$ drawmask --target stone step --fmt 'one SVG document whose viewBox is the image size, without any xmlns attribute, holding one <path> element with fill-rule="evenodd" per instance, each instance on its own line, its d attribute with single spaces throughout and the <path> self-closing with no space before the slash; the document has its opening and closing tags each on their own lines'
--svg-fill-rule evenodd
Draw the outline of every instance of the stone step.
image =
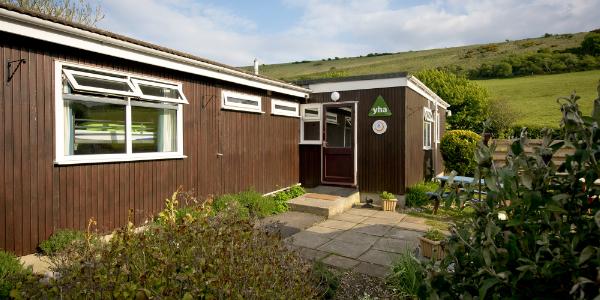
<svg viewBox="0 0 600 300">
<path fill-rule="evenodd" d="M 345 211 L 351 208 L 354 204 L 359 202 L 360 198 L 358 190 L 349 188 L 329 187 L 318 187 L 314 189 L 308 189 L 308 193 L 292 200 L 287 201 L 291 211 L 304 212 L 326 217 L 328 218 Z"/>
</svg>

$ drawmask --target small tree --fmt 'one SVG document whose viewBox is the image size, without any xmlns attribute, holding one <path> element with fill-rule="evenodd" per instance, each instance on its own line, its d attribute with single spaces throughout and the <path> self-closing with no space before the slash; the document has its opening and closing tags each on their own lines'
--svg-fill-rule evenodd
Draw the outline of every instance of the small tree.
<svg viewBox="0 0 600 300">
<path fill-rule="evenodd" d="M 590 32 L 585 36 L 583 41 L 581 45 L 581 50 L 582 54 L 586 54 L 594 56 L 599 56 L 600 54 L 600 33 L 592 32 Z"/>
<path fill-rule="evenodd" d="M 474 132 L 465 130 L 451 130 L 444 134 L 441 140 L 440 147 L 441 154 L 443 158 L 445 167 L 449 171 L 455 171 L 459 174 L 465 176 L 474 175 L 476 165 L 475 158 L 475 151 L 477 144 L 481 137 Z"/>
<path fill-rule="evenodd" d="M 493 134 L 496 137 L 501 138 L 505 138 L 509 137 L 512 127 L 517 120 L 521 114 L 510 106 L 504 99 L 494 99 L 489 102 L 488 111 L 488 120 L 489 132 Z"/>
<path fill-rule="evenodd" d="M 90 1 L 82 0 L 1 0 L 0 3 L 12 5 L 37 12 L 64 20 L 91 26 L 95 26 L 98 22 L 104 18 L 104 14 L 99 3 L 94 4 L 90 4 Z"/>
<path fill-rule="evenodd" d="M 451 105 L 452 115 L 446 119 L 452 129 L 463 129 L 476 131 L 480 131 L 483 127 L 483 123 L 486 118 L 488 94 L 487 90 L 483 87 L 463 76 L 458 76 L 454 74 L 440 70 L 425 70 L 414 75 L 439 96 Z"/>
</svg>

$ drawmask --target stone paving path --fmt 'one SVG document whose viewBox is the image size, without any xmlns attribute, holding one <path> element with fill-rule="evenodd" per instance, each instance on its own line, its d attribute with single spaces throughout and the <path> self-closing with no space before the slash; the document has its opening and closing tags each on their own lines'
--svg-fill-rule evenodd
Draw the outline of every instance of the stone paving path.
<svg viewBox="0 0 600 300">
<path fill-rule="evenodd" d="M 409 216 L 395 212 L 387 212 L 373 209 L 353 208 L 343 213 L 339 214 L 297 233 L 286 239 L 293 249 L 297 250 L 301 256 L 311 260 L 319 260 L 328 265 L 347 270 L 349 269 L 372 276 L 383 277 L 387 274 L 392 264 L 401 253 L 407 251 L 415 251 L 418 244 L 418 236 L 422 236 L 430 227 L 425 224 L 425 219 Z"/>
</svg>

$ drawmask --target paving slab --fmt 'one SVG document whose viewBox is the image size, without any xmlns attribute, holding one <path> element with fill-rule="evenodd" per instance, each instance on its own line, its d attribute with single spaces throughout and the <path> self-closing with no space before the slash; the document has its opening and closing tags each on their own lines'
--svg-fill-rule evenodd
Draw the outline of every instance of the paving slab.
<svg viewBox="0 0 600 300">
<path fill-rule="evenodd" d="M 384 236 L 392 227 L 388 225 L 376 224 L 367 224 L 361 223 L 350 229 L 352 231 L 377 236 Z"/>
<path fill-rule="evenodd" d="M 389 219 L 399 221 L 403 220 L 408 215 L 400 213 L 389 211 L 379 211 L 370 217 Z"/>
<path fill-rule="evenodd" d="M 350 269 L 354 267 L 360 263 L 360 262 L 354 259 L 352 259 L 340 256 L 334 254 L 329 256 L 322 260 L 323 263 L 329 265 L 339 268 L 344 269 Z"/>
<path fill-rule="evenodd" d="M 302 257 L 309 260 L 320 260 L 327 256 L 328 255 L 330 255 L 330 253 L 325 252 L 314 249 L 306 248 L 302 247 L 298 247 L 298 248 L 294 250 Z"/>
<path fill-rule="evenodd" d="M 310 248 L 314 249 L 330 241 L 330 239 L 317 233 L 305 231 L 302 231 L 290 237 L 293 245 L 303 247 Z"/>
<path fill-rule="evenodd" d="M 317 248 L 317 250 L 323 251 L 331 253 L 350 258 L 357 258 L 367 251 L 372 246 L 368 244 L 357 244 L 343 241 L 339 240 L 332 240 L 328 242 Z"/>
<path fill-rule="evenodd" d="M 318 224 L 319 226 L 345 230 L 349 229 L 357 225 L 357 223 L 337 220 L 327 220 Z"/>
<path fill-rule="evenodd" d="M 394 219 L 383 218 L 375 217 L 368 217 L 361 222 L 361 223 L 368 224 L 377 225 L 375 224 L 390 225 L 394 225 L 401 221 Z"/>
<path fill-rule="evenodd" d="M 283 238 L 285 238 L 297 233 L 321 221 L 325 220 L 325 217 L 313 214 L 293 211 L 289 211 L 284 213 L 283 213 L 261 219 L 257 223 L 257 227 L 267 231 L 278 234 Z"/>
<path fill-rule="evenodd" d="M 339 235 L 334 238 L 334 240 L 339 240 L 356 244 L 363 244 L 371 246 L 379 239 L 379 237 L 358 232 L 350 231 L 345 231 Z"/>
<path fill-rule="evenodd" d="M 397 226 L 395 227 L 406 229 L 419 231 L 423 232 L 427 232 L 431 227 L 427 225 L 409 222 L 406 222 L 402 221 L 394 225 Z"/>
<path fill-rule="evenodd" d="M 365 262 L 360 262 L 359 264 L 354 267 L 353 271 L 371 276 L 381 278 L 385 278 L 389 273 L 390 272 L 389 267 Z"/>
<path fill-rule="evenodd" d="M 397 253 L 387 252 L 373 249 L 368 251 L 359 257 L 358 260 L 365 262 L 386 266 L 391 266 L 398 258 L 401 255 Z"/>
<path fill-rule="evenodd" d="M 392 227 L 389 231 L 386 232 L 385 237 L 399 239 L 417 241 L 419 236 L 423 236 L 423 233 L 418 231 L 404 229 L 396 227 Z"/>
<path fill-rule="evenodd" d="M 347 211 L 344 213 L 350 214 L 362 216 L 366 216 L 368 217 L 373 215 L 377 213 L 379 211 L 372 209 L 356 208 L 352 208 Z"/>
<path fill-rule="evenodd" d="M 338 229 L 334 228 L 319 226 L 320 225 L 316 225 L 306 229 L 307 232 L 311 232 L 316 233 L 324 237 L 332 239 L 336 236 L 345 231 L 341 229 Z"/>
<path fill-rule="evenodd" d="M 412 223 L 423 224 L 427 221 L 425 218 L 421 218 L 412 216 L 406 216 L 403 220 L 403 221 Z"/>
<path fill-rule="evenodd" d="M 399 239 L 389 238 L 381 238 L 373 245 L 372 249 L 384 251 L 389 252 L 398 253 L 413 252 L 417 245 L 416 241 L 411 241 Z"/>
<path fill-rule="evenodd" d="M 334 220 L 338 220 L 350 222 L 359 223 L 363 221 L 368 218 L 366 216 L 362 216 L 353 214 L 345 213 L 341 213 L 343 214 L 339 214 L 332 217 L 330 219 Z"/>
</svg>

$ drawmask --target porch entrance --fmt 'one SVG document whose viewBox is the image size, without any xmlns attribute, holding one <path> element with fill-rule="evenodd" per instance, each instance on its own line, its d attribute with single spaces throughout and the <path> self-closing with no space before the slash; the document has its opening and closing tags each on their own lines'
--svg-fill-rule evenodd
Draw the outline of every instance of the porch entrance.
<svg viewBox="0 0 600 300">
<path fill-rule="evenodd" d="M 322 182 L 326 184 L 347 185 L 352 186 L 356 186 L 356 103 L 337 103 L 333 104 L 323 104 L 323 119 L 322 123 L 323 129 L 322 158 Z"/>
</svg>

